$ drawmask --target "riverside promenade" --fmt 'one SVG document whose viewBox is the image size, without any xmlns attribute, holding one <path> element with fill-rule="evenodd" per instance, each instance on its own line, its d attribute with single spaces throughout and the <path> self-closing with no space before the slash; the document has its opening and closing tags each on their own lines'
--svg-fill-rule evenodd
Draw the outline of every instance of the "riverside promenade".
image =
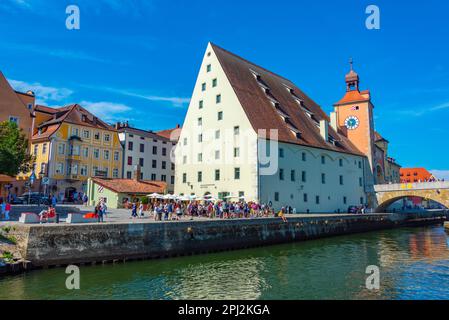
<svg viewBox="0 0 449 320">
<path fill-rule="evenodd" d="M 130 210 L 111 210 L 104 223 L 72 224 L 63 223 L 63 217 L 60 224 L 21 224 L 17 222 L 2 223 L 0 226 L 10 227 L 9 235 L 15 239 L 15 245 L 27 269 L 75 264 L 91 264 L 117 262 L 142 259 L 162 258 L 238 249 L 314 239 L 356 233 L 408 226 L 419 226 L 433 224 L 442 224 L 446 219 L 446 211 L 437 211 L 407 214 L 305 214 L 287 215 L 288 222 L 284 222 L 279 218 L 227 219 L 210 219 L 206 218 L 184 219 L 180 221 L 155 221 L 149 218 L 129 220 Z"/>
</svg>

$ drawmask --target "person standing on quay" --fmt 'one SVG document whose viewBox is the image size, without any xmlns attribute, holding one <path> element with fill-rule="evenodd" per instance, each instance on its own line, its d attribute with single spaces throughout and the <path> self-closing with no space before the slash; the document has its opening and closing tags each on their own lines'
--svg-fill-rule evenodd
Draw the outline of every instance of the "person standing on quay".
<svg viewBox="0 0 449 320">
<path fill-rule="evenodd" d="M 133 202 L 131 212 L 132 210 L 131 214 L 132 212 L 131 216 L 132 218 L 136 218 L 137 216 L 137 206 L 135 202 Z"/>
<path fill-rule="evenodd" d="M 11 210 L 11 204 L 8 202 L 6 202 L 4 214 L 5 216 L 5 220 L 8 221 L 10 219 L 9 214 L 9 213 Z"/>
<path fill-rule="evenodd" d="M 139 210 L 139 215 L 142 219 L 144 216 L 143 207 L 143 203 L 141 202 L 140 201 Z"/>
</svg>

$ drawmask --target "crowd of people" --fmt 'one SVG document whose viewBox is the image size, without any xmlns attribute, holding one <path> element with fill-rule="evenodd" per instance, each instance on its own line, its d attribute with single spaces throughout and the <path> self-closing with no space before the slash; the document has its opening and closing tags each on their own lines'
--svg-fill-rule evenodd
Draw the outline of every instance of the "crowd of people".
<svg viewBox="0 0 449 320">
<path fill-rule="evenodd" d="M 196 217 L 208 218 L 212 219 L 216 218 L 221 219 L 271 217 L 277 216 L 285 218 L 285 214 L 289 212 L 287 207 L 283 207 L 280 211 L 276 213 L 270 204 L 259 204 L 255 202 L 236 201 L 236 202 L 221 201 L 217 202 L 207 201 L 189 201 L 191 202 L 169 200 L 171 201 L 156 201 L 149 204 L 145 211 L 142 203 L 133 203 L 131 209 L 131 218 L 142 218 L 147 215 L 157 221 L 163 221 L 180 220 L 183 218 L 193 219 Z"/>
<path fill-rule="evenodd" d="M 0 199 L 0 206 L 1 210 L 0 215 L 0 220 L 10 221 L 10 218 L 9 214 L 11 210 L 11 205 L 8 200 Z"/>
</svg>

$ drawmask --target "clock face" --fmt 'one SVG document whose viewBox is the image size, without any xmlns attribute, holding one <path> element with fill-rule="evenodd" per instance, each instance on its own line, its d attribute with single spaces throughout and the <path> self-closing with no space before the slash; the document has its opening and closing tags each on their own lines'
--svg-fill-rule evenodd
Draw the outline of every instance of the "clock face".
<svg viewBox="0 0 449 320">
<path fill-rule="evenodd" d="M 353 130 L 357 128 L 359 126 L 360 122 L 358 118 L 354 116 L 349 116 L 345 121 L 345 125 L 349 130 Z"/>
</svg>

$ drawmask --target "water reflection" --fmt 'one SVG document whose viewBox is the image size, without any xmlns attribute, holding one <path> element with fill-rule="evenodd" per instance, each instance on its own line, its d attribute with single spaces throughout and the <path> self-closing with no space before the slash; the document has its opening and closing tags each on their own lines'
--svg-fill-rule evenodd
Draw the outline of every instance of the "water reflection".
<svg viewBox="0 0 449 320">
<path fill-rule="evenodd" d="M 64 269 L 43 270 L 0 280 L 0 299 L 417 299 L 449 299 L 449 248 L 447 235 L 442 227 L 430 227 L 393 230 L 348 236 L 277 246 L 191 257 L 130 263 L 125 264 L 85 267 L 81 268 L 81 291 L 66 291 Z M 365 287 L 367 265 L 378 265 L 381 272 L 381 291 L 369 291 Z"/>
</svg>

